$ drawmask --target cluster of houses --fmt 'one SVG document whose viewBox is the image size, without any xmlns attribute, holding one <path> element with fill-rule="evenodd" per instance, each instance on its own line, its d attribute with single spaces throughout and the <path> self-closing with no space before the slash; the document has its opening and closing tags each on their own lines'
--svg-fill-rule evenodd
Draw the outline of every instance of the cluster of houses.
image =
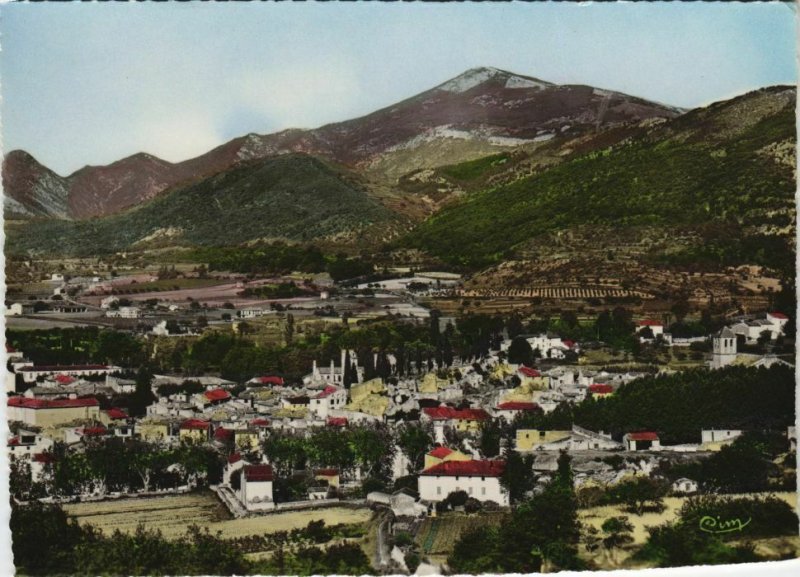
<svg viewBox="0 0 800 577">
<path fill-rule="evenodd" d="M 99 399 L 135 391 L 135 382 L 120 377 L 121 367 L 99 365 L 35 366 L 20 352 L 7 348 L 11 378 L 7 383 L 9 420 L 18 422 L 18 433 L 7 443 L 12 456 L 30 460 L 32 475 L 39 475 L 54 441 L 76 446 L 89 438 L 115 436 L 168 445 L 200 443 L 216 447 L 227 459 L 218 493 L 234 514 L 243 515 L 280 509 L 273 496 L 277 474 L 262 451 L 263 442 L 276 430 L 306 436 L 319 427 L 341 428 L 353 424 L 383 423 L 392 426 L 414 420 L 430 426 L 436 445 L 425 457 L 424 468 L 416 470 L 398 447 L 391 472 L 394 480 L 415 472 L 418 476 L 418 499 L 372 492 L 368 500 L 421 514 L 459 490 L 476 500 L 507 506 L 510 499 L 500 480 L 506 465 L 501 458 L 487 459 L 474 447 L 483 427 L 491 421 L 520 424 L 520 417 L 553 411 L 562 403 L 612 395 L 625 384 L 644 375 L 636 372 L 618 373 L 590 370 L 578 365 L 543 363 L 541 368 L 509 364 L 504 353 L 512 341 L 506 340 L 498 351 L 472 364 L 456 362 L 452 367 L 437 367 L 422 375 L 366 379 L 364 366 L 354 351 L 342 350 L 337 362 L 314 364 L 303 380 L 291 382 L 278 375 L 261 375 L 241 385 L 215 376 L 155 376 L 151 386 L 157 400 L 147 407 L 145 417 L 132 418 L 120 408 L 102 408 Z M 532 473 L 546 480 L 555 469 L 557 455 L 562 449 L 575 454 L 576 483 L 618 481 L 621 475 L 650 471 L 657 455 L 717 450 L 743 433 L 737 430 L 700 431 L 701 443 L 676 446 L 663 445 L 656 431 L 631 430 L 621 438 L 575 426 L 568 430 L 544 430 L 522 425 L 516 427 L 513 449 L 534 457 Z M 340 489 L 358 485 L 363 477 L 360 470 L 313 469 L 306 500 L 317 504 L 341 498 Z M 579 352 L 579 344 L 548 334 L 525 337 L 547 359 L 561 359 L 570 351 Z M 714 337 L 714 360 L 736 346 L 735 324 Z M 613 470 L 597 456 L 609 451 L 638 456 L 629 467 Z M 775 312 L 766 317 L 779 336 L 787 319 Z M 641 325 L 650 329 L 649 335 L 663 335 L 663 327 L 653 322 Z M 691 479 L 672 489 L 682 493 L 693 489 Z M 393 367 L 397 361 L 389 354 L 388 363 Z"/>
<path fill-rule="evenodd" d="M 766 313 L 761 317 L 745 316 L 739 317 L 732 323 L 713 334 L 707 337 L 674 338 L 670 333 L 665 332 L 665 325 L 661 321 L 650 319 L 639 320 L 636 324 L 636 333 L 641 343 L 660 342 L 669 346 L 688 346 L 696 342 L 707 342 L 710 338 L 712 346 L 712 357 L 709 363 L 710 368 L 717 369 L 740 362 L 750 362 L 768 366 L 776 362 L 783 362 L 771 357 L 761 357 L 757 355 L 744 355 L 738 351 L 738 345 L 741 340 L 747 345 L 754 345 L 765 338 L 767 342 L 774 342 L 785 334 L 785 327 L 789 320 L 785 314 L 776 311 Z"/>
</svg>

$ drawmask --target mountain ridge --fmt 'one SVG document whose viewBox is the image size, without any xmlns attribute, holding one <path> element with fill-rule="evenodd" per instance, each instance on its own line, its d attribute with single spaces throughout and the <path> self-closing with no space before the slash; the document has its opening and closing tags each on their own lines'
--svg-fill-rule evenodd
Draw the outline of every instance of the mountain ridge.
<svg viewBox="0 0 800 577">
<path fill-rule="evenodd" d="M 386 153 L 431 142 L 474 141 L 501 148 L 552 137 L 565 131 L 578 133 L 616 124 L 656 117 L 672 118 L 682 110 L 617 92 L 580 85 L 560 85 L 491 67 L 472 68 L 428 90 L 362 116 L 312 129 L 289 129 L 265 135 L 250 133 L 230 140 L 196 157 L 172 163 L 142 151 L 106 165 L 87 165 L 66 176 L 60 176 L 39 163 L 19 162 L 13 151 L 5 157 L 3 175 L 6 194 L 34 216 L 82 219 L 117 213 L 147 201 L 176 185 L 199 180 L 246 160 L 296 152 L 321 156 L 347 166 L 356 167 L 368 164 Z M 48 198 L 53 198 L 53 206 L 45 206 Z M 65 187 L 67 202 L 62 206 Z"/>
</svg>

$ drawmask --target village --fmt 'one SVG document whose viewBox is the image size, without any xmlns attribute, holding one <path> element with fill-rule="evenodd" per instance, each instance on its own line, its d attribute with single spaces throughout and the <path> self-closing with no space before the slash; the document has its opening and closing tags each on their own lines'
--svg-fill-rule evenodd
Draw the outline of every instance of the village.
<svg viewBox="0 0 800 577">
<path fill-rule="evenodd" d="M 453 511 L 490 516 L 544 490 L 559 470 L 559 455 L 570 455 L 575 490 L 586 494 L 642 479 L 658 480 L 660 495 L 687 496 L 707 491 L 701 479 L 666 474 L 709 458 L 751 431 L 702 425 L 679 442 L 653 427 L 609 431 L 572 424 L 553 426 L 566 408 L 611 398 L 629 384 L 680 371 L 636 365 L 602 367 L 586 362 L 598 347 L 598 342 L 579 342 L 548 332 L 512 335 L 503 327 L 479 353 L 462 358 L 449 351 L 412 358 L 393 351 L 341 348 L 327 359 L 315 358 L 300 379 L 277 373 L 256 374 L 242 380 L 222 378 L 219 373 L 142 375 L 139 367 L 107 364 L 37 365 L 24 352 L 7 344 L 7 388 L 13 499 L 69 504 L 182 494 L 210 489 L 233 520 L 345 507 L 382 512 L 369 555 L 374 569 L 383 572 L 441 571 L 447 557 L 433 555 L 436 529 L 429 522 Z M 710 335 L 674 337 L 662 321 L 645 318 L 633 321 L 630 337 L 637 346 L 693 352 L 696 368 L 711 372 L 731 367 L 767 368 L 792 365 L 774 353 L 775 344 L 784 340 L 788 316 L 776 311 L 734 318 Z M 215 324 L 227 326 L 244 338 L 243 324 L 273 315 L 286 324 L 287 310 L 300 317 L 331 301 L 337 287 L 331 285 L 307 301 L 290 301 L 289 307 L 237 302 L 216 318 L 205 303 L 201 309 L 210 321 L 183 328 L 175 319 L 152 322 L 143 334 L 137 321 L 150 314 L 120 295 L 94 297 L 105 318 L 132 321 L 127 330 L 146 338 L 195 338 Z M 424 291 L 442 291 L 443 274 L 356 285 L 349 290 L 389 302 L 397 315 L 379 311 L 393 322 L 429 327 L 437 339 L 459 330 L 459 322 L 415 304 Z M 108 467 L 104 451 L 124 452 L 128 473 Z M 136 416 L 112 399 L 145 398 Z M 796 429 L 791 425 L 780 431 L 790 451 L 796 451 Z M 7 315 L 30 314 L 26 304 L 11 304 Z M 156 308 L 175 313 L 179 307 L 167 304 Z M 391 538 L 408 532 L 417 540 Z M 60 313 L 82 315 L 87 311 L 64 310 Z M 352 302 L 341 293 L 335 301 Z M 88 465 L 76 474 L 77 462 Z"/>
</svg>

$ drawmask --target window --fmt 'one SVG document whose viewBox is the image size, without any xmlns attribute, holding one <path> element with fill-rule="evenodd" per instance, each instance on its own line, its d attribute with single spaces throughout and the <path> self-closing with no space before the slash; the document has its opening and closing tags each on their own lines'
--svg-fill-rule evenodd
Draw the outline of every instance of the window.
<svg viewBox="0 0 800 577">
<path fill-rule="evenodd" d="M 456 476 L 455 479 L 457 482 L 459 480 L 459 476 Z"/>
<path fill-rule="evenodd" d="M 468 490 L 468 494 L 471 495 L 473 494 L 473 487 L 469 487 Z"/>
<path fill-rule="evenodd" d="M 545 437 L 546 433 L 545 431 L 541 430 L 540 429 L 539 434 L 540 439 Z"/>
<path fill-rule="evenodd" d="M 441 486 L 437 486 L 437 495 L 441 495 L 442 490 Z"/>
<path fill-rule="evenodd" d="M 486 487 L 482 487 L 481 489 L 481 493 L 484 497 L 486 494 Z"/>
</svg>

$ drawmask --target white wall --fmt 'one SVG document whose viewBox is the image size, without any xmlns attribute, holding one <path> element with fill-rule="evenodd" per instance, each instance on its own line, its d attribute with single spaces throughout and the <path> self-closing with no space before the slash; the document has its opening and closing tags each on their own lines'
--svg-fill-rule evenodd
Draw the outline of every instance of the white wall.
<svg viewBox="0 0 800 577">
<path fill-rule="evenodd" d="M 267 481 L 247 482 L 242 474 L 240 495 L 241 499 L 247 510 L 266 510 L 274 508 L 272 481 Z M 253 500 L 259 498 L 259 503 Z"/>
<path fill-rule="evenodd" d="M 494 501 L 505 506 L 509 505 L 508 494 L 501 488 L 499 477 L 445 476 L 421 475 L 419 479 L 419 491 L 421 499 L 434 502 L 444 500 L 448 494 L 455 491 L 464 490 L 469 496 L 481 501 Z"/>
</svg>

